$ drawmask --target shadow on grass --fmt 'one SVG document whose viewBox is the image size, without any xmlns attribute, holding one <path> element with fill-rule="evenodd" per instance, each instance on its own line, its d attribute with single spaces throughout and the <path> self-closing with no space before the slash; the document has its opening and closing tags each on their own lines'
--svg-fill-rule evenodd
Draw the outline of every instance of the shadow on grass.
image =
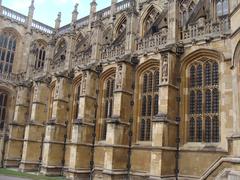
<svg viewBox="0 0 240 180">
<path fill-rule="evenodd" d="M 8 176 L 12 177 L 25 178 L 33 180 L 65 180 L 65 178 L 63 177 L 50 177 L 41 175 L 37 175 L 28 173 L 24 173 L 17 171 L 9 169 L 0 168 L 0 175 Z"/>
</svg>

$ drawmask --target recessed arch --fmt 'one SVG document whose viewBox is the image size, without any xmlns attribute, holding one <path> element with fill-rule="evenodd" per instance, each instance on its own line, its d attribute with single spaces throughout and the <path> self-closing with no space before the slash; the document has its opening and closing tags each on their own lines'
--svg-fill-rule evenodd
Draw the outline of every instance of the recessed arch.
<svg viewBox="0 0 240 180">
<path fill-rule="evenodd" d="M 191 142 L 215 143 L 219 143 L 221 140 L 208 135 L 211 130 L 212 126 L 209 130 L 209 124 L 208 117 L 210 117 L 211 125 L 213 121 L 213 115 L 216 115 L 218 118 L 218 131 L 221 131 L 221 104 L 220 102 L 222 94 L 221 93 L 221 85 L 222 73 L 220 69 L 222 63 L 224 59 L 224 55 L 216 50 L 206 49 L 200 49 L 193 52 L 186 54 L 180 61 L 180 75 L 181 79 L 180 90 L 181 102 L 180 109 L 180 113 L 183 120 L 180 125 L 183 130 L 181 134 L 184 143 Z"/>
<path fill-rule="evenodd" d="M 232 60 L 232 65 L 233 67 L 238 66 L 240 65 L 240 41 L 239 41 L 236 46 L 234 52 Z"/>
<path fill-rule="evenodd" d="M 144 141 L 150 141 L 151 139 L 151 133 L 152 129 L 151 126 L 152 117 L 157 114 L 158 110 L 158 102 L 159 98 L 158 93 L 158 88 L 155 87 L 158 86 L 159 80 L 159 66 L 160 64 L 159 59 L 149 59 L 138 66 L 136 71 L 135 80 L 135 97 L 134 102 L 135 100 L 134 113 L 134 119 L 136 119 L 136 121 L 134 121 L 134 130 L 136 135 L 135 139 L 137 140 Z"/>
<path fill-rule="evenodd" d="M 225 61 L 224 60 L 225 58 L 222 52 L 221 54 L 219 51 L 211 49 L 199 49 L 197 50 L 196 50 L 187 54 L 181 58 L 180 73 L 182 72 L 191 61 L 198 60 L 203 58 L 208 59 L 213 59 L 219 62 Z"/>
<path fill-rule="evenodd" d="M 164 10 L 161 7 L 156 4 L 152 3 L 150 5 L 146 7 L 144 11 L 142 13 L 140 17 L 140 33 L 141 37 L 143 37 L 145 32 L 145 21 L 146 21 L 148 16 L 155 10 L 156 12 L 160 13 Z"/>
<path fill-rule="evenodd" d="M 121 34 L 121 33 L 125 31 L 126 27 L 127 19 L 127 17 L 125 13 L 122 13 L 124 14 L 120 14 L 122 15 L 117 19 L 115 24 L 113 34 L 115 39 L 116 38 Z"/>
</svg>

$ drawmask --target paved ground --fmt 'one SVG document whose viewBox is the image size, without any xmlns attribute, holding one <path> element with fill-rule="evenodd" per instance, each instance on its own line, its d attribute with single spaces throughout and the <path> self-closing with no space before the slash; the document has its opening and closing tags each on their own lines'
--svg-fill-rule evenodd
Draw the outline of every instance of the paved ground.
<svg viewBox="0 0 240 180">
<path fill-rule="evenodd" d="M 9 177 L 1 175 L 0 176 L 0 180 L 29 180 L 31 179 L 21 178 L 13 177 Z"/>
</svg>

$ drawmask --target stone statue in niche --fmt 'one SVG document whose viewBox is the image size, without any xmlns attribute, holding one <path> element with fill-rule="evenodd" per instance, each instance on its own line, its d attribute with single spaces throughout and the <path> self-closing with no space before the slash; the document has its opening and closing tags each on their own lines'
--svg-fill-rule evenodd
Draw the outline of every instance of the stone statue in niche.
<svg viewBox="0 0 240 180">
<path fill-rule="evenodd" d="M 30 52 L 35 55 L 37 54 L 37 46 L 36 42 L 32 42 L 30 48 Z"/>
<path fill-rule="evenodd" d="M 168 80 L 168 57 L 166 54 L 163 58 L 162 67 L 162 82 L 167 82 Z"/>
<path fill-rule="evenodd" d="M 86 86 L 87 76 L 87 72 L 84 72 L 83 74 L 82 87 L 82 94 L 83 96 L 86 92 Z"/>
<path fill-rule="evenodd" d="M 118 66 L 118 72 L 116 80 L 116 89 L 121 89 L 122 87 L 122 66 L 120 63 Z"/>
</svg>

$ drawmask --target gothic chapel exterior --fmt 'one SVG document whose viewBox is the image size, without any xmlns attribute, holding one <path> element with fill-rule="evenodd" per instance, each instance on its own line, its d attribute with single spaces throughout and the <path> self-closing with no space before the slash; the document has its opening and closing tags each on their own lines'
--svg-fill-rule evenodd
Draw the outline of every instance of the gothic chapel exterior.
<svg viewBox="0 0 240 180">
<path fill-rule="evenodd" d="M 38 171 L 46 175 L 65 175 L 68 179 L 139 180 L 151 179 L 186 180 L 194 179 L 209 180 L 240 180 L 240 174 L 240 0 L 124 0 L 119 2 L 111 0 L 111 6 L 96 12 L 97 2 L 92 0 L 89 16 L 78 19 L 78 4 L 73 10 L 71 24 L 61 27 L 61 14 L 59 13 L 53 28 L 33 19 L 34 9 L 34 1 L 30 4 L 28 17 L 3 6 L 0 0 L 0 154 L 1 166 L 17 168 L 22 171 Z"/>
</svg>

